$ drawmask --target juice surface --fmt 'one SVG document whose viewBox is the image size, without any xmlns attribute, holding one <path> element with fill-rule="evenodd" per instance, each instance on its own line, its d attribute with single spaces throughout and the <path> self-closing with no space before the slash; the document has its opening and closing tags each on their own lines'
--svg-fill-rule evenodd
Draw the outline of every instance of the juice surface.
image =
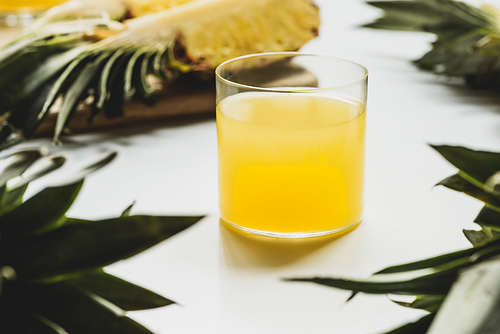
<svg viewBox="0 0 500 334">
<path fill-rule="evenodd" d="M 342 99 L 296 94 L 242 93 L 222 100 L 217 107 L 217 117 L 219 164 L 219 203 L 221 217 L 228 222 L 250 229 L 280 233 L 306 233 L 341 229 L 357 223 L 361 219 L 363 207 L 364 148 L 365 108 L 361 103 Z"/>
</svg>

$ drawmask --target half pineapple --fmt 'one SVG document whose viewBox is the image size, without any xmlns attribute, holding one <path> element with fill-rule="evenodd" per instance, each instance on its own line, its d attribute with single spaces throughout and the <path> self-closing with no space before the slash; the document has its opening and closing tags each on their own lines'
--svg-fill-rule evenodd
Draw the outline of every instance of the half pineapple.
<svg viewBox="0 0 500 334">
<path fill-rule="evenodd" d="M 92 101 L 92 120 L 104 112 L 108 117 L 121 116 L 124 102 L 134 97 L 147 102 L 155 95 L 158 85 L 152 85 L 148 78 L 152 76 L 171 82 L 180 75 L 191 72 L 212 73 L 217 64 L 234 57 L 251 53 L 277 51 L 295 51 L 317 35 L 320 22 L 318 9 L 310 0 L 206 0 L 188 1 L 176 0 L 173 4 L 182 3 L 172 8 L 167 1 L 165 10 L 126 20 L 124 7 L 119 18 L 119 3 L 102 5 L 95 1 L 87 2 L 70 2 L 54 8 L 26 31 L 15 41 L 0 51 L 0 100 L 5 101 L 0 108 L 0 113 L 9 115 L 0 133 L 0 140 L 5 140 L 13 131 L 26 137 L 33 133 L 57 99 L 63 95 L 63 101 L 59 111 L 54 137 L 56 142 L 78 105 L 85 101 Z M 129 0 L 127 7 L 130 13 L 137 15 L 147 12 L 136 0 Z"/>
</svg>

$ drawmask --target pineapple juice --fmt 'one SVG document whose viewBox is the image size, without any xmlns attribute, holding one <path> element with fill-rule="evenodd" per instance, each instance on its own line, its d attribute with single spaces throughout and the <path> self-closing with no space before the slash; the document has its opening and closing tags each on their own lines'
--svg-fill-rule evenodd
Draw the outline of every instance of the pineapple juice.
<svg viewBox="0 0 500 334">
<path fill-rule="evenodd" d="M 365 106 L 360 102 L 319 96 L 307 96 L 299 94 L 243 93 L 224 99 L 218 104 L 217 117 L 219 180 L 219 203 L 221 217 L 226 221 L 247 229 L 280 233 L 304 233 L 341 230 L 354 225 L 362 219 L 363 199 Z"/>
</svg>

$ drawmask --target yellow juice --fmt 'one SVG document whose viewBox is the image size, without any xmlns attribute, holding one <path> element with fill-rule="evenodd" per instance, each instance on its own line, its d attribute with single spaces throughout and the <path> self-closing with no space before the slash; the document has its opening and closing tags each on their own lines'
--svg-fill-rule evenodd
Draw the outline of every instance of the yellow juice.
<svg viewBox="0 0 500 334">
<path fill-rule="evenodd" d="M 324 231 L 340 231 L 360 221 L 363 209 L 363 198 L 365 123 L 365 105 L 351 100 L 298 94 L 242 93 L 222 100 L 217 107 L 217 120 L 219 172 L 219 203 L 221 217 L 226 221 L 248 229 L 280 233 L 310 233 Z"/>
</svg>

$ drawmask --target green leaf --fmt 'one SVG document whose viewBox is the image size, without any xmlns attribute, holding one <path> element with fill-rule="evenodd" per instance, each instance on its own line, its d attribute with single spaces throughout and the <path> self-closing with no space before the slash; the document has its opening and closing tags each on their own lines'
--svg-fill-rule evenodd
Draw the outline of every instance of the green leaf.
<svg viewBox="0 0 500 334">
<path fill-rule="evenodd" d="M 496 210 L 491 209 L 486 206 L 485 206 L 480 212 L 474 221 L 476 223 L 482 226 L 487 226 L 487 227 L 499 229 L 500 227 L 500 213 Z"/>
<path fill-rule="evenodd" d="M 56 100 L 63 92 L 67 90 L 70 85 L 75 81 L 78 75 L 80 69 L 83 68 L 88 60 L 85 54 L 83 54 L 72 60 L 60 75 L 56 77 L 55 81 L 49 85 L 49 90 L 47 91 L 45 101 L 37 114 L 37 119 L 41 119 L 45 118 L 48 112 Z"/>
<path fill-rule="evenodd" d="M 431 312 L 437 312 L 439 308 L 444 300 L 445 296 L 441 295 L 424 295 L 420 296 L 417 296 L 416 300 L 415 301 L 411 303 L 410 307 L 413 308 L 425 310 Z"/>
<path fill-rule="evenodd" d="M 111 83 L 113 83 L 117 74 L 121 68 L 121 64 L 126 61 L 128 57 L 124 55 L 126 51 L 123 49 L 119 49 L 112 54 L 103 67 L 97 86 L 97 91 L 95 95 L 95 99 L 94 103 L 91 108 L 92 112 L 91 116 L 88 121 L 89 124 L 93 123 L 100 115 L 104 109 L 105 103 L 108 98 L 108 94 L 111 88 Z"/>
<path fill-rule="evenodd" d="M 151 332 L 139 324 L 119 313 L 115 312 L 104 304 L 98 299 L 82 291 L 61 282 L 53 284 L 12 284 L 7 287 L 5 291 L 5 296 L 9 303 L 32 311 L 46 318 L 60 326 L 68 332 L 72 334 L 107 333 L 108 334 L 152 334 Z"/>
<path fill-rule="evenodd" d="M 21 136 L 21 138 L 25 139 L 32 136 L 37 128 L 42 122 L 46 115 L 41 115 L 40 111 L 45 103 L 46 98 L 49 93 L 51 85 L 58 79 L 54 77 L 48 80 L 31 93 L 15 103 L 9 110 L 10 115 L 7 120 L 9 125 L 8 132 L 12 132 Z"/>
<path fill-rule="evenodd" d="M 66 217 L 66 218 L 63 224 L 65 225 L 67 224 L 71 224 L 90 223 L 94 221 L 90 220 L 78 219 L 74 218 Z"/>
<path fill-rule="evenodd" d="M 6 185 L 8 181 L 17 177 L 21 175 L 37 160 L 44 155 L 41 148 L 40 150 L 27 150 L 14 153 L 9 157 L 11 161 L 7 167 L 0 173 L 0 187 Z"/>
<path fill-rule="evenodd" d="M 391 300 L 401 306 L 412 308 L 425 310 L 429 312 L 436 312 L 439 308 L 444 300 L 445 296 L 443 295 L 418 295 L 414 301 L 410 303 Z"/>
<path fill-rule="evenodd" d="M 27 48 L 27 52 L 19 56 L 15 56 L 1 63 L 1 69 L 2 75 L 0 78 L 0 98 L 3 102 L 0 108 L 1 111 L 8 111 L 18 103 L 29 97 L 57 74 L 83 50 L 76 48 L 68 50 L 63 50 L 50 44 Z M 4 49 L 0 53 L 2 54 Z"/>
<path fill-rule="evenodd" d="M 499 238 L 500 236 L 500 232 L 491 230 L 491 229 L 487 227 L 483 227 L 483 229 L 478 231 L 474 230 L 463 230 L 463 232 L 466 237 L 472 245 L 477 246 L 485 243 L 485 242 L 495 238 Z"/>
<path fill-rule="evenodd" d="M 481 246 L 470 249 L 471 253 L 458 252 L 449 254 L 448 261 L 432 266 L 432 270 L 428 274 L 422 273 L 415 273 L 416 278 L 404 280 L 391 279 L 391 275 L 386 275 L 385 281 L 377 280 L 360 281 L 332 278 L 299 278 L 285 279 L 288 281 L 311 282 L 332 287 L 348 290 L 355 292 L 362 292 L 374 294 L 398 294 L 421 295 L 442 295 L 447 293 L 455 279 L 459 270 L 466 268 L 492 257 L 500 254 L 500 239 L 495 239 Z M 387 274 L 388 270 L 394 273 L 426 268 L 421 266 L 422 263 L 437 262 L 435 257 L 433 259 L 421 261 L 414 263 L 389 268 L 380 272 Z M 458 253 L 465 256 L 452 260 Z M 439 263 L 447 255 L 439 257 Z"/>
<path fill-rule="evenodd" d="M 496 32 L 496 28 L 493 24 L 495 21 L 495 15 L 485 10 L 471 6 L 461 2 L 450 0 L 427 0 L 423 1 L 370 1 L 367 3 L 383 10 L 383 16 L 372 23 L 364 25 L 366 27 L 393 30 L 422 31 L 436 33 L 439 37 L 448 30 L 452 30 L 461 28 L 474 29 L 479 27 Z"/>
<path fill-rule="evenodd" d="M 77 196 L 83 184 L 83 180 L 75 183 L 59 187 L 51 187 L 43 190 L 19 206 L 0 217 L 0 234 L 5 237 L 10 238 L 22 236 L 27 236 L 40 233 L 55 228 L 64 221 L 64 215 L 70 207 Z"/>
<path fill-rule="evenodd" d="M 121 50 L 117 50 L 119 57 L 111 66 L 109 73 L 105 73 L 103 72 L 100 79 L 102 84 L 106 85 L 105 91 L 102 92 L 103 96 L 99 101 L 103 102 L 96 104 L 96 108 L 95 115 L 98 116 L 104 110 L 107 117 L 110 118 L 118 117 L 123 115 L 123 107 L 125 99 L 124 96 L 124 89 L 125 79 L 124 75 L 128 63 L 134 52 L 134 50 L 127 50 L 121 54 Z"/>
<path fill-rule="evenodd" d="M 453 190 L 457 191 L 462 192 L 477 199 L 494 208 L 498 211 L 500 211 L 500 198 L 488 192 L 486 192 L 465 180 L 460 174 L 455 174 L 441 181 L 436 185 L 441 185 Z"/>
<path fill-rule="evenodd" d="M 174 302 L 148 290 L 101 271 L 97 272 L 85 273 L 83 275 L 64 281 L 68 284 L 78 288 L 95 294 L 109 301 L 122 309 L 127 311 L 149 309 L 170 305 Z"/>
<path fill-rule="evenodd" d="M 65 158 L 57 156 L 49 158 L 48 162 L 28 174 L 24 173 L 20 182 L 17 183 L 10 188 L 8 190 L 5 194 L 0 207 L 0 216 L 1 216 L 22 204 L 23 196 L 28 187 L 29 183 L 61 167 L 65 163 Z"/>
<path fill-rule="evenodd" d="M 0 329 L 9 331 L 6 333 L 25 334 L 62 334 L 64 333 L 54 326 L 48 321 L 39 316 L 33 314 L 25 310 L 15 307 L 11 304 L 6 305 L 5 302 L 0 302 Z"/>
<path fill-rule="evenodd" d="M 103 52 L 96 60 L 85 65 L 82 71 L 69 88 L 65 95 L 62 105 L 57 116 L 56 124 L 53 141 L 57 143 L 64 128 L 69 121 L 72 115 L 76 110 L 77 104 L 88 95 L 87 90 L 92 80 L 95 79 L 96 75 L 102 68 L 105 62 L 110 56 L 110 52 Z"/>
<path fill-rule="evenodd" d="M 58 168 L 64 163 L 65 159 L 61 157 L 53 157 L 47 163 L 28 175 L 10 190 L 5 198 L 1 212 L 0 221 L 0 233 L 5 236 L 16 237 L 22 235 L 26 236 L 43 232 L 56 227 L 64 221 L 64 215 L 71 205 L 78 194 L 83 182 L 82 180 L 59 187 L 51 187 L 43 190 L 25 202 L 20 205 L 21 198 L 30 182 L 53 171 Z M 105 157 L 106 163 L 110 157 Z"/>
<path fill-rule="evenodd" d="M 432 313 L 423 317 L 417 321 L 412 323 L 407 324 L 401 327 L 386 333 L 384 334 L 425 334 L 429 328 L 435 316 L 436 315 Z"/>
<path fill-rule="evenodd" d="M 426 31 L 426 25 L 434 23 L 443 16 L 443 12 L 423 2 L 399 1 L 369 1 L 368 4 L 384 10 L 383 17 L 376 20 L 375 22 L 363 25 L 363 27 L 381 29 L 411 31 Z"/>
<path fill-rule="evenodd" d="M 14 153 L 8 157 L 10 159 L 9 163 L 0 174 L 0 214 L 6 212 L 12 204 L 12 195 L 8 197 L 7 186 L 7 182 L 15 178 L 20 176 L 37 160 L 44 155 L 43 149 L 42 148 L 38 150 L 27 150 Z M 18 190 L 15 195 L 22 195 L 24 191 L 21 194 Z"/>
<path fill-rule="evenodd" d="M 473 49 L 475 45 L 479 44 L 482 39 L 487 38 L 485 31 L 476 29 L 477 30 L 461 31 L 456 37 L 456 31 L 452 35 L 446 37 L 447 42 L 443 41 L 443 38 L 439 39 L 439 46 L 437 45 L 420 59 L 414 61 L 417 65 L 424 69 L 432 70 L 437 73 L 451 76 L 468 75 L 472 75 L 484 72 L 480 69 L 490 65 L 492 58 L 478 53 L 471 53 L 469 49 Z"/>
<path fill-rule="evenodd" d="M 38 167 L 37 169 L 28 174 L 24 173 L 21 181 L 9 188 L 9 192 L 12 192 L 12 190 L 23 187 L 36 180 L 58 169 L 65 163 L 66 159 L 61 156 L 54 156 L 50 157 L 47 157 L 47 161 L 45 161 L 43 165 Z"/>
<path fill-rule="evenodd" d="M 317 277 L 313 278 L 299 278 L 285 279 L 285 281 L 296 282 L 309 282 L 336 288 L 372 294 L 390 294 L 417 295 L 427 294 L 428 295 L 436 295 L 445 294 L 449 289 L 454 280 L 456 275 L 452 273 L 450 274 L 444 275 L 438 279 L 433 279 L 421 278 L 407 281 L 385 282 L 361 281 L 357 281 L 333 278 L 321 278 Z"/>
<path fill-rule="evenodd" d="M 140 68 L 142 60 L 145 55 L 151 48 L 147 46 L 139 49 L 135 51 L 129 60 L 126 67 L 125 71 L 124 88 L 123 86 L 124 91 L 124 95 L 126 99 L 131 98 L 135 92 L 133 88 L 134 87 L 133 82 L 133 76 L 135 68 Z"/>
<path fill-rule="evenodd" d="M 0 264 L 9 265 L 15 269 L 18 275 L 18 279 L 30 280 L 53 279 L 65 275 L 102 267 L 117 261 L 134 255 L 154 245 L 189 227 L 202 218 L 201 216 L 193 217 L 130 216 L 126 217 L 82 223 L 65 224 L 59 228 L 38 236 L 20 241 L 10 245 L 0 244 Z"/>
<path fill-rule="evenodd" d="M 435 149 L 447 160 L 461 171 L 460 176 L 479 187 L 484 187 L 489 179 L 498 171 L 500 171 L 500 153 L 496 153 L 483 151 L 477 151 L 462 147 L 454 146 L 431 146 Z M 495 190 L 491 186 L 491 191 Z"/>
<path fill-rule="evenodd" d="M 2 203 L 0 207 L 0 216 L 1 216 L 22 204 L 23 200 L 23 197 L 28 187 L 28 185 L 16 188 L 4 193 L 4 197 L 2 199 Z"/>
<path fill-rule="evenodd" d="M 464 76 L 468 85 L 473 88 L 482 89 L 486 88 L 497 90 L 500 86 L 500 54 L 498 50 L 500 29 L 498 25 L 499 15 L 497 11 L 490 6 L 475 7 L 459 1 L 449 0 L 410 0 L 406 1 L 377 1 L 368 3 L 384 10 L 383 16 L 372 23 L 366 24 L 365 27 L 395 30 L 418 31 L 424 31 L 437 35 L 436 41 L 432 43 L 432 49 L 421 58 L 415 61 L 416 65 L 423 69 L 450 76 Z"/>
<path fill-rule="evenodd" d="M 130 216 L 131 210 L 135 204 L 135 201 L 131 204 L 122 212 L 121 217 L 126 217 Z"/>
<path fill-rule="evenodd" d="M 476 249 L 472 248 L 459 251 L 438 256 L 427 259 L 400 265 L 392 266 L 376 272 L 376 274 L 385 274 L 405 272 L 410 271 L 431 268 L 448 263 L 461 258 L 470 256 L 476 252 Z"/>
<path fill-rule="evenodd" d="M 493 247 L 500 245 L 500 240 L 496 239 L 490 241 L 487 243 L 480 246 L 446 254 L 434 257 L 428 259 L 422 260 L 400 265 L 393 266 L 383 269 L 375 274 L 383 274 L 398 273 L 429 268 L 433 268 L 444 265 L 453 261 L 463 258 L 467 258 L 472 256 L 476 253 L 482 250 L 489 249 Z"/>
</svg>

